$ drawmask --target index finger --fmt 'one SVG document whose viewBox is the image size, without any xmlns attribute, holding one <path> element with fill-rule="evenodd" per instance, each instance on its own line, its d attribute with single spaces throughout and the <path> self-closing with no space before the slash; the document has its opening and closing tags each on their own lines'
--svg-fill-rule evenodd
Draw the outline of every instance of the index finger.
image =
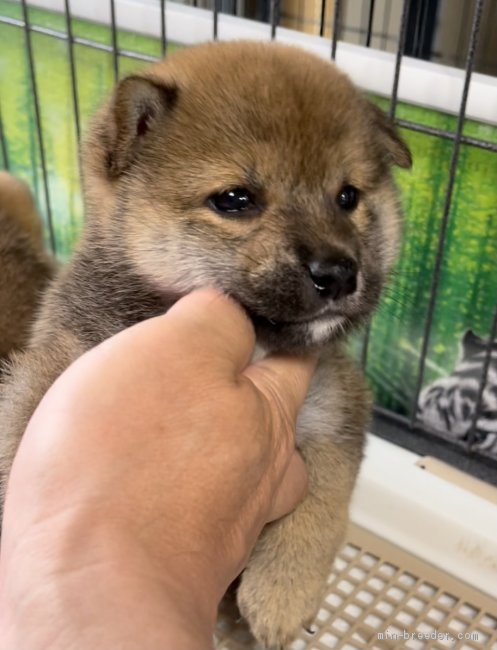
<svg viewBox="0 0 497 650">
<path fill-rule="evenodd" d="M 293 355 L 276 354 L 270 355 L 247 368 L 243 374 L 251 380 L 258 389 L 272 400 L 276 400 L 278 404 L 291 419 L 295 421 L 306 396 L 317 365 L 318 358 L 316 354 L 306 355 Z"/>
</svg>

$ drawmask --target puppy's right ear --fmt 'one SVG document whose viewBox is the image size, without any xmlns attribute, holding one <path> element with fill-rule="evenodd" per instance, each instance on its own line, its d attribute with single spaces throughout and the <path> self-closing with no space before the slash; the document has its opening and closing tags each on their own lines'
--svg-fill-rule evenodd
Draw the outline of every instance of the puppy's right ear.
<svg viewBox="0 0 497 650">
<path fill-rule="evenodd" d="M 130 166 L 150 134 L 158 124 L 162 120 L 170 113 L 177 101 L 178 87 L 172 84 L 168 85 L 156 79 L 137 76 L 131 76 L 122 80 L 117 87 L 111 100 L 110 109 L 112 123 L 111 128 L 107 133 L 106 151 L 106 164 L 108 175 L 112 178 L 118 177 Z"/>
</svg>

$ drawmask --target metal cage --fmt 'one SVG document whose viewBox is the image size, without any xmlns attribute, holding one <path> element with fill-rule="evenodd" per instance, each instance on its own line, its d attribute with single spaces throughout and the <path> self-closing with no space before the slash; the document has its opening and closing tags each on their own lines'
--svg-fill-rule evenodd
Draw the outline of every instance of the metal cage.
<svg viewBox="0 0 497 650">
<path fill-rule="evenodd" d="M 488 337 L 488 343 L 480 374 L 475 407 L 470 429 L 465 441 L 456 440 L 443 432 L 429 430 L 418 421 L 417 406 L 426 373 L 427 353 L 432 333 L 434 313 L 439 296 L 441 272 L 462 145 L 467 145 L 497 153 L 497 142 L 467 134 L 464 130 L 468 102 L 486 2 L 495 13 L 495 0 L 477 0 L 465 3 L 463 21 L 470 21 L 461 97 L 454 130 L 446 129 L 398 116 L 399 86 L 407 55 L 422 58 L 435 58 L 430 48 L 436 16 L 434 10 L 438 3 L 425 0 L 403 0 L 398 32 L 395 39 L 385 28 L 373 29 L 378 19 L 378 1 L 364 0 L 361 5 L 363 20 L 361 28 L 346 25 L 344 16 L 347 0 L 321 0 L 315 30 L 321 45 L 326 42 L 330 59 L 336 59 L 339 41 L 348 30 L 354 32 L 367 49 L 375 42 L 385 45 L 396 41 L 394 74 L 387 110 L 401 128 L 451 142 L 450 166 L 447 170 L 442 211 L 433 265 L 431 271 L 431 289 L 423 324 L 414 394 L 411 400 L 410 412 L 401 414 L 379 404 L 375 408 L 373 432 L 419 453 L 435 455 L 497 485 L 497 456 L 475 448 L 477 436 L 477 422 L 483 407 L 483 395 L 491 367 L 492 343 L 497 337 L 497 294 Z M 31 15 L 27 0 L 7 3 L 20 6 L 20 15 L 14 16 L 0 10 L 0 26 L 23 31 L 29 74 L 29 84 L 36 128 L 36 142 L 43 184 L 42 191 L 49 241 L 53 251 L 57 252 L 48 169 L 49 162 L 42 117 L 44 107 L 40 98 L 39 81 L 33 46 L 33 36 L 39 34 L 66 42 L 70 77 L 75 136 L 78 143 L 81 136 L 82 124 L 75 47 L 79 46 L 104 52 L 111 56 L 114 81 L 119 78 L 123 61 L 129 59 L 152 61 L 168 52 L 170 43 L 168 18 L 173 7 L 173 2 L 157 1 L 154 10 L 160 17 L 157 55 L 152 55 L 121 46 L 115 0 L 109 0 L 110 30 L 110 44 L 74 34 L 70 0 L 64 0 L 59 11 L 64 18 L 64 29 L 39 24 Z M 206 8 L 210 13 L 212 39 L 220 38 L 220 23 L 229 12 L 234 16 L 247 16 L 267 26 L 267 38 L 277 39 L 286 4 L 277 0 L 269 2 L 243 2 L 214 0 L 210 2 L 182 2 L 206 17 Z M 0 115 L 0 151 L 4 168 L 9 168 L 10 136 Z M 367 371 L 370 340 L 369 327 L 363 337 L 360 357 Z M 392 10 L 392 0 L 385 0 L 382 6 L 383 12 Z M 497 259 L 492 272 L 497 275 Z M 43 1 L 29 5 L 45 6 Z M 382 25 L 386 24 L 388 17 L 385 13 Z M 497 218 L 497 204 L 492 218 Z M 464 40 L 461 32 L 458 38 Z"/>
</svg>

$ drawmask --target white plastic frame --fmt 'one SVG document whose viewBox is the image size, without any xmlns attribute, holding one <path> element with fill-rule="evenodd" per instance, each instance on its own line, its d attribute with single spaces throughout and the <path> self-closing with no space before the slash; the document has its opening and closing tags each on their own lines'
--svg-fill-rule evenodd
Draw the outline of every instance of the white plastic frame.
<svg viewBox="0 0 497 650">
<path fill-rule="evenodd" d="M 493 597 L 497 598 L 497 488 L 494 503 L 425 470 L 416 464 L 420 456 L 370 434 L 367 443 L 365 459 L 362 465 L 351 508 L 351 519 L 356 523 Z"/>
</svg>

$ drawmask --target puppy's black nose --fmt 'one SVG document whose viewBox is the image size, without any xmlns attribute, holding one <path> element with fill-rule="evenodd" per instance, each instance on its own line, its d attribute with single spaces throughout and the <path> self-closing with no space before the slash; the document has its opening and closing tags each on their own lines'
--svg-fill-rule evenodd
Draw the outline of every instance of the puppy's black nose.
<svg viewBox="0 0 497 650">
<path fill-rule="evenodd" d="M 358 267 L 356 262 L 352 259 L 348 257 L 341 257 L 337 258 L 330 258 L 322 260 L 313 260 L 306 265 L 311 279 L 316 290 L 321 297 L 337 300 L 355 292 L 357 285 L 357 277 Z"/>
</svg>

